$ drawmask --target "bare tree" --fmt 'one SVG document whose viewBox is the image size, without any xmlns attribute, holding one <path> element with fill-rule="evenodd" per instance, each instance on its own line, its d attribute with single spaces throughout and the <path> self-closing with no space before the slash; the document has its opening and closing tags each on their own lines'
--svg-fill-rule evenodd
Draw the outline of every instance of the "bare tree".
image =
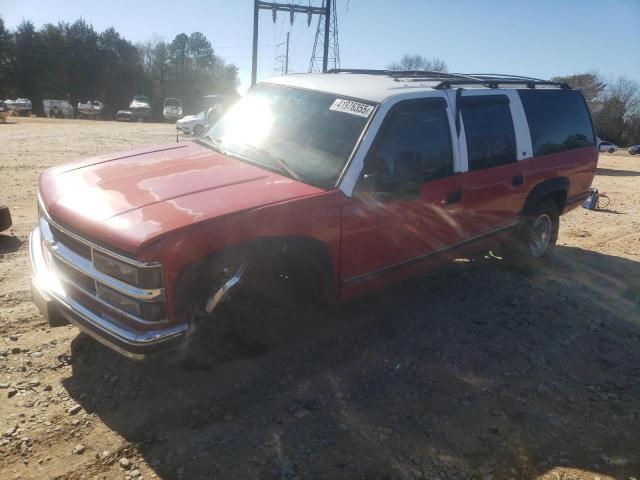
<svg viewBox="0 0 640 480">
<path fill-rule="evenodd" d="M 418 54 L 413 55 L 409 54 L 404 54 L 398 62 L 393 62 L 386 67 L 390 70 L 407 71 L 424 71 L 447 72 L 447 65 L 442 59 L 436 58 L 428 58 L 422 55 Z"/>
<path fill-rule="evenodd" d="M 607 85 L 600 75 L 596 72 L 590 72 L 588 73 L 578 74 L 566 76 L 555 76 L 552 80 L 569 84 L 572 88 L 580 90 L 583 94 L 592 113 L 598 111 L 602 105 L 602 97 Z"/>
<path fill-rule="evenodd" d="M 597 111 L 594 116 L 594 121 L 598 134 L 604 139 L 621 144 L 631 144 L 640 142 L 637 125 L 640 118 L 640 83 L 624 76 L 620 76 L 610 83 L 604 94 L 602 102 L 602 108 Z"/>
<path fill-rule="evenodd" d="M 618 77 L 615 81 L 611 82 L 609 87 L 607 90 L 605 100 L 609 100 L 614 99 L 622 105 L 624 109 L 624 115 L 626 119 L 639 115 L 640 115 L 640 83 L 623 75 Z"/>
</svg>

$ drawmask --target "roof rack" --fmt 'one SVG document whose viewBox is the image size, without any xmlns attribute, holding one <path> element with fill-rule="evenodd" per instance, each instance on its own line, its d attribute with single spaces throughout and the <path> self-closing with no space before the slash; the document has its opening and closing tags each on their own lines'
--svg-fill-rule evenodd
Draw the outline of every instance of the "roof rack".
<svg viewBox="0 0 640 480">
<path fill-rule="evenodd" d="M 439 72 L 424 70 L 414 70 L 408 71 L 404 70 L 368 69 L 331 69 L 325 73 L 350 73 L 357 74 L 380 75 L 388 76 L 396 79 L 403 78 L 421 79 L 438 80 L 450 78 L 468 78 L 468 76 L 463 74 Z"/>
<path fill-rule="evenodd" d="M 467 79 L 458 79 L 444 80 L 434 87 L 436 89 L 449 89 L 454 86 L 475 85 L 485 86 L 491 88 L 500 88 L 501 85 L 524 85 L 528 88 L 534 89 L 537 86 L 554 86 L 563 89 L 572 89 L 566 82 L 549 81 L 534 79 L 530 79 L 525 77 L 519 78 L 512 78 L 488 77 L 490 76 L 473 78 L 475 76 L 470 76 L 471 78 Z"/>
<path fill-rule="evenodd" d="M 552 86 L 559 87 L 563 89 L 572 89 L 567 83 L 540 79 L 531 77 L 503 74 L 474 73 L 470 74 L 437 72 L 433 71 L 409 71 L 387 70 L 363 69 L 334 69 L 326 71 L 329 73 L 346 73 L 376 75 L 382 75 L 390 77 L 397 81 L 410 81 L 414 82 L 423 81 L 435 81 L 440 82 L 432 88 L 439 89 L 448 89 L 454 86 L 475 85 L 485 86 L 491 88 L 500 88 L 501 85 L 524 85 L 528 88 L 534 88 L 537 86 Z"/>
<path fill-rule="evenodd" d="M 480 73 L 470 73 L 466 75 L 478 78 L 490 78 L 511 79 L 526 80 L 541 81 L 545 81 L 544 79 L 534 78 L 535 77 L 522 76 L 507 74 Z"/>
</svg>

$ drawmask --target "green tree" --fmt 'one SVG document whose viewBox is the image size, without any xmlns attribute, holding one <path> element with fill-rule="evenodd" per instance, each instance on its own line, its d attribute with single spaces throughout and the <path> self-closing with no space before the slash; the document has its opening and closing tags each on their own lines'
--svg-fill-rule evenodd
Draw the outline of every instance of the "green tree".
<svg viewBox="0 0 640 480">
<path fill-rule="evenodd" d="M 12 55 L 12 41 L 10 33 L 5 27 L 3 18 L 0 15 L 0 99 L 7 98 L 10 94 L 10 86 L 12 83 L 13 68 Z"/>
<path fill-rule="evenodd" d="M 33 99 L 38 96 L 37 87 L 37 78 L 36 74 L 41 56 L 41 51 L 39 43 L 38 35 L 33 23 L 29 21 L 23 21 L 17 28 L 13 36 L 13 42 L 14 74 L 13 94 L 17 97 L 28 97 Z"/>
<path fill-rule="evenodd" d="M 207 39 L 205 35 L 200 32 L 194 32 L 189 37 L 187 48 L 187 53 L 194 59 L 196 69 L 208 68 L 211 66 L 214 60 L 214 51 L 210 43 Z"/>
</svg>

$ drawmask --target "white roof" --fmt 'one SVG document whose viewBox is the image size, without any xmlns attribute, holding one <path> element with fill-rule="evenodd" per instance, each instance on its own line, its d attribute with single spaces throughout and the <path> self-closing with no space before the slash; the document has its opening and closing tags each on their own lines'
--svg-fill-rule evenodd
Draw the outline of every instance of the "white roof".
<svg viewBox="0 0 640 480">
<path fill-rule="evenodd" d="M 363 73 L 356 72 L 352 73 L 344 72 L 340 73 L 319 73 L 291 74 L 284 76 L 271 78 L 260 83 L 270 83 L 302 88 L 335 94 L 341 96 L 351 97 L 379 103 L 392 96 L 408 92 L 425 91 L 432 91 L 444 80 L 470 80 L 463 88 L 467 89 L 487 89 L 489 83 L 504 84 L 505 90 L 512 89 L 525 88 L 535 82 L 535 89 L 559 88 L 562 84 L 558 82 L 548 81 L 526 77 L 496 74 L 451 74 L 443 73 L 441 78 L 432 79 L 416 76 L 409 76 L 403 77 L 395 75 Z"/>
<path fill-rule="evenodd" d="M 320 91 L 379 103 L 391 96 L 409 91 L 424 90 L 431 90 L 441 82 L 425 80 L 413 81 L 405 79 L 396 79 L 387 75 L 378 75 L 354 73 L 308 73 L 304 74 L 291 74 L 284 76 L 271 78 L 259 83 L 271 83 Z"/>
</svg>

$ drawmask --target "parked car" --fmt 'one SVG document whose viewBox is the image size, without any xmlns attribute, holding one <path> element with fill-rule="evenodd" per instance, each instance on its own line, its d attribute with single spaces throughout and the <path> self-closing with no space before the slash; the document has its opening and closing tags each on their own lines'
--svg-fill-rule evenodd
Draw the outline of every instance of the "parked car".
<svg viewBox="0 0 640 480">
<path fill-rule="evenodd" d="M 25 115 L 29 115 L 29 111 L 32 109 L 32 101 L 28 99 L 24 98 L 18 98 L 14 100 L 9 99 L 5 100 L 5 107 L 16 112 L 16 116 L 20 116 L 23 112 Z"/>
<path fill-rule="evenodd" d="M 131 111 L 127 110 L 118 110 L 116 113 L 115 117 L 115 121 L 132 121 L 133 116 Z"/>
<path fill-rule="evenodd" d="M 8 229 L 12 226 L 12 220 L 9 207 L 0 205 L 0 232 L 4 231 Z"/>
<path fill-rule="evenodd" d="M 163 116 L 166 120 L 174 122 L 182 117 L 183 113 L 182 108 L 182 103 L 180 99 L 176 98 L 167 98 L 164 102 L 163 112 Z"/>
<path fill-rule="evenodd" d="M 614 153 L 617 148 L 618 148 L 617 145 L 607 141 L 603 141 L 598 144 L 599 152 L 603 152 Z"/>
<path fill-rule="evenodd" d="M 14 100 L 9 99 L 5 100 L 5 105 L 6 107 L 16 111 L 28 111 L 32 109 L 32 104 L 31 100 L 24 98 L 18 98 Z"/>
<path fill-rule="evenodd" d="M 203 134 L 205 129 L 205 112 L 203 111 L 195 115 L 188 115 L 177 121 L 176 128 L 180 131 L 187 134 L 193 134 L 199 136 Z"/>
<path fill-rule="evenodd" d="M 45 170 L 39 179 L 39 223 L 29 238 L 33 270 L 32 295 L 51 325 L 72 322 L 104 344 L 133 358 L 197 342 L 205 346 L 240 339 L 247 346 L 262 341 L 272 305 L 287 306 L 301 303 L 319 306 L 371 292 L 459 257 L 500 247 L 504 260 L 530 270 L 550 260 L 557 239 L 560 215 L 573 209 L 588 196 L 599 156 L 589 113 L 581 93 L 563 84 L 509 76 L 466 76 L 431 72 L 335 71 L 330 73 L 289 75 L 255 85 L 203 138 L 187 143 L 173 143 L 87 159 Z"/>
<path fill-rule="evenodd" d="M 640 154 L 640 144 L 638 145 L 634 145 L 630 147 L 629 147 L 628 151 L 631 155 Z"/>
<path fill-rule="evenodd" d="M 74 111 L 72 106 L 69 102 L 65 100 L 47 99 L 43 99 L 43 108 L 45 115 L 50 118 L 74 118 Z"/>
<path fill-rule="evenodd" d="M 146 122 L 150 120 L 151 116 L 151 106 L 150 101 L 148 97 L 143 95 L 134 95 L 132 102 L 130 103 L 129 110 L 131 113 L 131 120 L 136 121 L 141 120 Z"/>
<path fill-rule="evenodd" d="M 77 105 L 78 113 L 79 111 L 80 116 L 84 116 L 96 118 L 100 115 L 104 107 L 102 102 L 94 100 L 90 100 L 84 103 L 79 102 Z"/>
</svg>

